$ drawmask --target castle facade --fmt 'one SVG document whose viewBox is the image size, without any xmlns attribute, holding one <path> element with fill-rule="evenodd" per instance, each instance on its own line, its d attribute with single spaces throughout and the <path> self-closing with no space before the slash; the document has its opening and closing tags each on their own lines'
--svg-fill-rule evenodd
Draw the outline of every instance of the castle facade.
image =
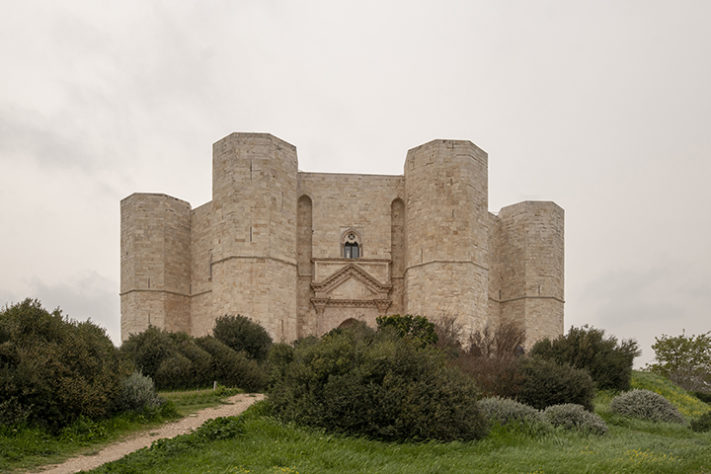
<svg viewBox="0 0 711 474">
<path fill-rule="evenodd" d="M 527 201 L 505 207 L 496 215 L 488 211 L 487 153 L 469 141 L 436 139 L 408 151 L 402 176 L 298 172 L 296 147 L 267 133 L 232 133 L 213 145 L 213 200 L 194 209 L 187 202 L 162 194 L 134 193 L 121 201 L 121 319 L 122 339 L 146 329 L 149 325 L 199 336 L 211 333 L 216 317 L 226 314 L 244 314 L 262 325 L 276 341 L 290 341 L 308 335 L 320 335 L 348 321 L 359 320 L 374 326 L 377 315 L 410 313 L 434 319 L 453 317 L 465 331 L 506 320 L 517 320 L 527 331 L 527 347 L 542 337 L 555 337 L 563 333 L 564 295 L 564 210 L 552 202 Z"/>
</svg>

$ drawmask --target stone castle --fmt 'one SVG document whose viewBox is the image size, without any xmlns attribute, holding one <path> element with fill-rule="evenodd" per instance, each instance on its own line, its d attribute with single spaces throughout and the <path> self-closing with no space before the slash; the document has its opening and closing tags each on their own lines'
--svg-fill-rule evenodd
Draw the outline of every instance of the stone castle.
<svg viewBox="0 0 711 474">
<path fill-rule="evenodd" d="M 354 319 L 374 325 L 377 315 L 406 313 L 426 316 L 432 320 L 452 316 L 467 331 L 504 320 L 517 320 L 526 329 L 528 346 L 540 338 L 563 333 L 564 295 L 564 211 L 554 203 L 526 201 L 503 208 L 497 215 L 488 212 L 488 154 L 469 141 L 436 139 L 408 151 L 403 176 L 298 172 L 296 147 L 267 133 L 234 133 L 213 144 L 213 200 L 192 210 L 189 203 L 163 194 L 135 193 L 121 200 L 121 327 L 123 340 L 151 325 L 196 336 L 210 334 L 216 317 L 226 314 L 245 314 L 265 327 L 275 341 L 291 341 L 307 335 L 320 335 Z"/>
</svg>

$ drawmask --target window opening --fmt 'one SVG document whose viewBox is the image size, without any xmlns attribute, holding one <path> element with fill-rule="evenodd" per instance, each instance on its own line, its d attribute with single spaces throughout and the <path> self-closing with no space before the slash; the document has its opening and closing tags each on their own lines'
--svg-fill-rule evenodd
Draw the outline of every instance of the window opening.
<svg viewBox="0 0 711 474">
<path fill-rule="evenodd" d="M 346 242 L 344 245 L 344 258 L 354 259 L 359 258 L 360 252 L 359 245 L 356 243 Z"/>
</svg>

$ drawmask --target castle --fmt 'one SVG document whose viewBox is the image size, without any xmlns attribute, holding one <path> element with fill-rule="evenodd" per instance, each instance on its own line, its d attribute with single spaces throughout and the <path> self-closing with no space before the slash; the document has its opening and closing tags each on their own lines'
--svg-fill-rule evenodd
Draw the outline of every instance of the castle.
<svg viewBox="0 0 711 474">
<path fill-rule="evenodd" d="M 260 133 L 234 133 L 213 144 L 213 200 L 192 210 L 189 203 L 163 194 L 134 193 L 121 201 L 121 323 L 123 341 L 151 325 L 196 336 L 210 334 L 216 317 L 226 314 L 245 314 L 263 326 L 275 341 L 291 341 L 307 335 L 320 335 L 350 320 L 360 320 L 374 326 L 377 315 L 410 313 L 438 319 L 453 316 L 465 331 L 506 320 L 520 321 L 527 333 L 527 347 L 540 338 L 557 336 L 563 333 L 564 279 L 564 210 L 552 202 L 527 201 L 505 207 L 496 215 L 488 212 L 488 154 L 469 141 L 433 140 L 408 151 L 403 175 L 374 175 L 298 172 L 296 147 L 272 135 Z"/>
</svg>

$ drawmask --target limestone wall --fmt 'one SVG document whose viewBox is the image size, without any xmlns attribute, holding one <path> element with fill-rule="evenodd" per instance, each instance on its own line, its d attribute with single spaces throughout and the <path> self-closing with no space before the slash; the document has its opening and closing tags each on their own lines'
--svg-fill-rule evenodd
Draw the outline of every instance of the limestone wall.
<svg viewBox="0 0 711 474">
<path fill-rule="evenodd" d="M 134 194 L 121 201 L 121 293 L 122 339 L 151 325 L 200 336 L 211 333 L 216 316 L 238 313 L 255 319 L 278 341 L 323 333 L 352 318 L 374 324 L 378 314 L 420 314 L 432 318 L 455 317 L 466 332 L 507 318 L 522 322 L 527 331 L 529 347 L 539 337 L 560 335 L 563 329 L 564 211 L 552 202 L 525 202 L 503 208 L 497 216 L 488 212 L 487 153 L 469 141 L 435 140 L 409 150 L 403 176 L 389 176 L 298 172 L 296 147 L 271 135 L 259 133 L 234 133 L 213 144 L 213 200 L 191 211 L 189 203 L 161 194 Z M 355 260 L 342 258 L 343 233 L 353 230 L 357 234 L 362 254 Z"/>
<path fill-rule="evenodd" d="M 191 218 L 191 297 L 190 301 L 191 321 L 191 334 L 198 336 L 211 334 L 215 319 L 218 315 L 214 313 L 212 305 L 212 246 L 213 242 L 212 215 L 212 203 L 208 202 L 192 211 Z"/>
<path fill-rule="evenodd" d="M 502 319 L 522 321 L 527 333 L 527 344 L 528 348 L 537 340 L 543 337 L 555 337 L 563 332 L 564 274 L 564 211 L 554 203 L 550 202 L 527 201 L 502 208 L 499 214 L 500 225 L 498 239 L 498 270 L 501 276 L 500 306 Z"/>
<path fill-rule="evenodd" d="M 175 331 L 190 331 L 190 312 L 189 303 L 191 270 L 190 265 L 190 239 L 191 233 L 190 206 L 187 202 L 162 194 L 136 193 L 121 201 L 121 286 L 120 290 L 122 313 L 122 340 L 128 339 L 129 334 L 143 331 L 149 324 Z"/>
<path fill-rule="evenodd" d="M 487 154 L 469 141 L 435 140 L 408 151 L 405 165 L 406 207 L 405 238 L 406 242 L 405 305 L 409 313 L 425 315 L 433 318 L 454 317 L 465 330 L 470 329 L 488 317 L 488 225 Z"/>
<path fill-rule="evenodd" d="M 391 207 L 393 200 L 403 196 L 403 176 L 360 175 L 320 173 L 303 173 L 299 174 L 299 195 L 308 195 L 312 201 L 313 223 L 313 258 L 341 258 L 341 242 L 343 233 L 352 228 L 360 235 L 362 246 L 362 259 L 390 259 L 391 241 Z"/>
<path fill-rule="evenodd" d="M 295 147 L 269 134 L 245 133 L 234 133 L 213 144 L 213 183 L 212 218 L 213 278 L 212 285 L 214 314 L 243 314 L 263 325 L 275 340 L 293 340 L 297 336 L 296 313 L 297 263 L 296 255 L 297 183 L 297 160 Z"/>
</svg>

